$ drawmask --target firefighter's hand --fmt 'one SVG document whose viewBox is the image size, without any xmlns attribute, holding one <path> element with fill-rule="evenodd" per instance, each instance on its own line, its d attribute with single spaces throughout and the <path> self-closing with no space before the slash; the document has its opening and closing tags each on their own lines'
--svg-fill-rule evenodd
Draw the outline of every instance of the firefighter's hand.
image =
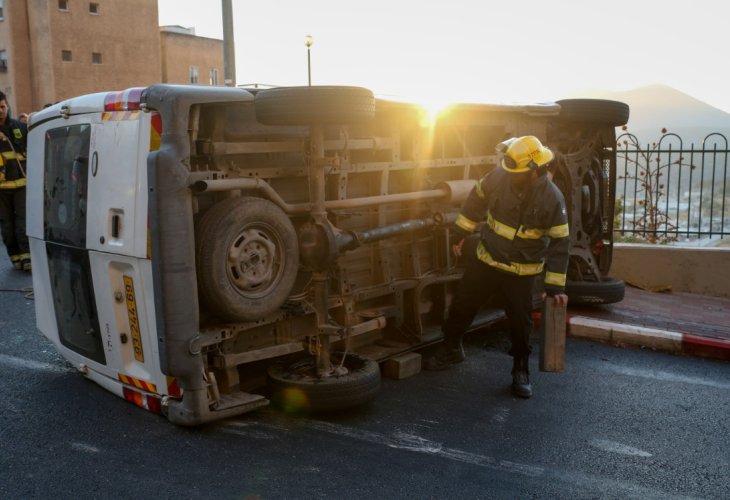
<svg viewBox="0 0 730 500">
<path fill-rule="evenodd" d="M 566 294 L 562 293 L 561 294 L 557 294 L 553 296 L 554 303 L 556 306 L 560 306 L 567 307 L 569 298 Z"/>
<path fill-rule="evenodd" d="M 0 132 L 0 141 L 4 141 L 8 139 L 7 138 L 4 133 Z"/>
<path fill-rule="evenodd" d="M 459 242 L 453 245 L 452 246 L 452 250 L 455 256 L 460 257 L 462 254 L 462 248 L 464 244 L 465 239 L 462 238 Z"/>
<path fill-rule="evenodd" d="M 555 302 L 553 303 L 557 306 L 566 306 L 567 308 L 568 302 L 568 296 L 563 293 L 559 293 L 561 294 L 556 294 L 551 297 L 550 298 Z M 544 291 L 542 297 L 543 301 L 546 299 L 547 295 Z"/>
</svg>

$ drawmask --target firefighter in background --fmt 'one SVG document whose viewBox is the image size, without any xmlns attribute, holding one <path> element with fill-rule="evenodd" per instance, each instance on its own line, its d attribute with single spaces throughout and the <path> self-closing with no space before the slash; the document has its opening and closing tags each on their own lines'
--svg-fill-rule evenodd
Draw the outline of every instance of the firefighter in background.
<svg viewBox="0 0 730 500">
<path fill-rule="evenodd" d="M 31 264 L 28 240 L 26 233 L 26 184 L 25 157 L 27 146 L 27 126 L 20 122 L 9 117 L 9 110 L 5 94 L 0 91 L 0 227 L 4 243 L 14 267 L 19 270 L 31 271 Z"/>
<path fill-rule="evenodd" d="M 512 391 L 516 396 L 528 398 L 533 394 L 529 379 L 528 358 L 531 351 L 529 337 L 532 330 L 533 291 L 536 277 L 544 272 L 544 292 L 559 305 L 567 305 L 568 298 L 564 291 L 569 254 L 569 231 L 564 196 L 548 176 L 547 167 L 555 155 L 534 136 L 525 136 L 508 140 L 496 146 L 502 168 L 495 168 L 478 181 L 465 202 L 455 224 L 455 230 L 463 238 L 451 248 L 458 257 L 465 249 L 466 267 L 443 327 L 444 341 L 438 351 L 425 361 L 425 368 L 431 370 L 444 369 L 465 359 L 462 337 L 488 296 L 498 294 L 504 298 L 511 336 L 511 354 L 514 359 L 512 374 Z M 477 232 L 475 244 L 464 247 L 465 237 Z"/>
</svg>

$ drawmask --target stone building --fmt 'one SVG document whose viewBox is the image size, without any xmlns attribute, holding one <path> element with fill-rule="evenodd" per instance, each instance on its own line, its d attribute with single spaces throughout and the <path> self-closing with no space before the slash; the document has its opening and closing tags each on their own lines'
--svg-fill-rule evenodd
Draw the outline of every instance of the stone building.
<svg viewBox="0 0 730 500">
<path fill-rule="evenodd" d="M 160 31 L 162 81 L 170 83 L 186 83 L 208 85 L 223 85 L 224 81 L 223 68 L 223 40 L 196 36 L 193 28 L 185 28 L 178 26 L 161 26 Z"/>
<path fill-rule="evenodd" d="M 148 85 L 160 82 L 191 83 L 193 74 L 197 73 L 197 83 L 206 84 L 222 80 L 223 62 L 223 41 L 197 37 L 189 30 L 158 27 L 158 8 L 156 0 L 0 0 L 0 88 L 7 96 L 14 115 L 37 110 L 47 104 L 82 94 Z"/>
</svg>

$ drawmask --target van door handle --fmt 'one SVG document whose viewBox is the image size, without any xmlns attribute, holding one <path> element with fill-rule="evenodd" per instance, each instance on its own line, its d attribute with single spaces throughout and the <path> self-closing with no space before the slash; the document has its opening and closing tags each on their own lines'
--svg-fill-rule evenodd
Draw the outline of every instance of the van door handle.
<svg viewBox="0 0 730 500">
<path fill-rule="evenodd" d="M 121 231 L 121 216 L 118 214 L 113 214 L 111 221 L 111 237 L 115 239 L 119 239 Z"/>
</svg>

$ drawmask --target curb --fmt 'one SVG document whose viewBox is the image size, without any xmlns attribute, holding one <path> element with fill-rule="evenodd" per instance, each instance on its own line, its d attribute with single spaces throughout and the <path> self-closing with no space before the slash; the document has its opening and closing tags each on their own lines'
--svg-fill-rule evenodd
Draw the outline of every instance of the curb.
<svg viewBox="0 0 730 500">
<path fill-rule="evenodd" d="M 663 351 L 680 353 L 722 360 L 730 360 L 730 341 L 721 339 L 703 337 L 691 334 L 637 326 L 595 319 L 582 316 L 569 316 L 566 321 L 569 336 L 590 339 L 615 344 L 650 348 Z"/>
</svg>

